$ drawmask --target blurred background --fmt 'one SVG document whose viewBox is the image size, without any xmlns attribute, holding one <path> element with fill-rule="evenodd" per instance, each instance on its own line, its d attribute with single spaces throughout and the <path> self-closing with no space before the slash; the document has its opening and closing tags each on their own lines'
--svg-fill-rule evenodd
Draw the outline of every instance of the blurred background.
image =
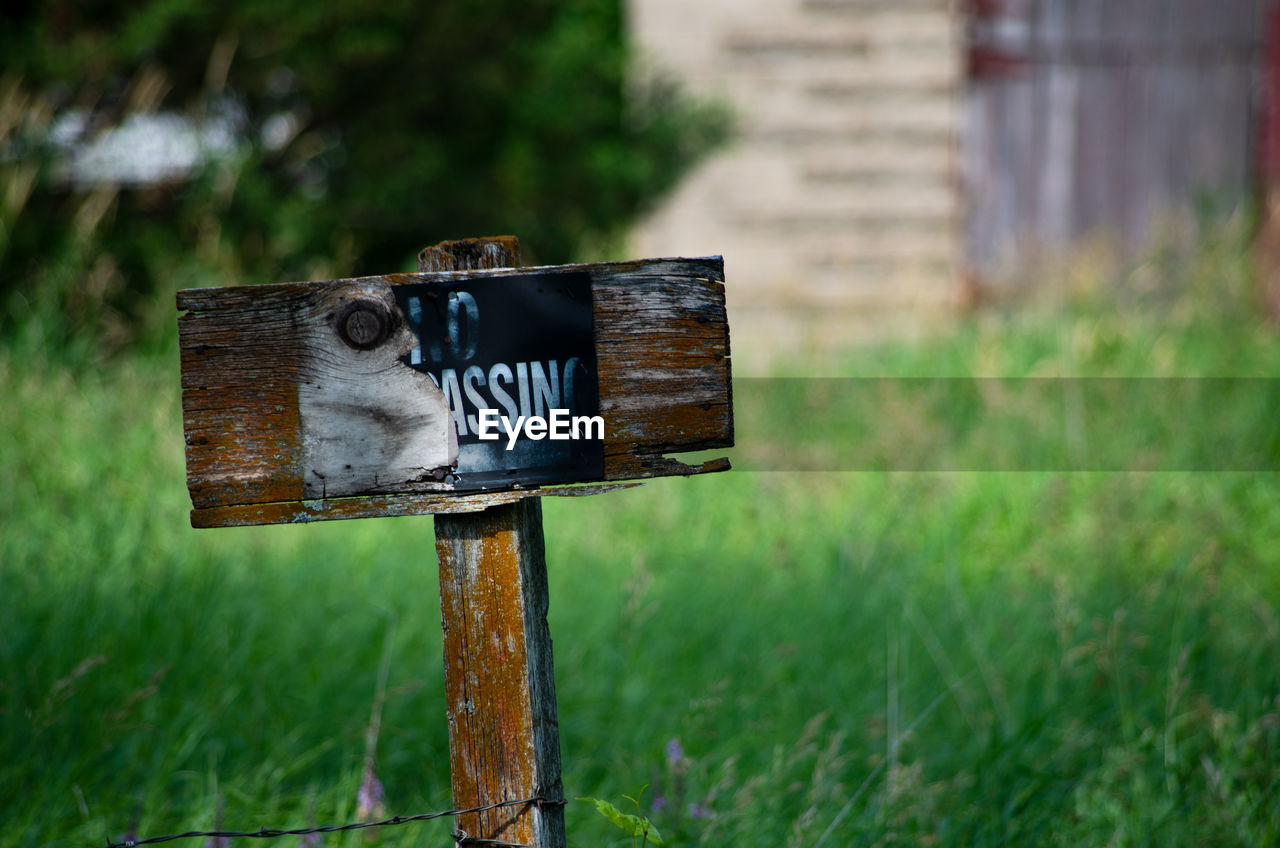
<svg viewBox="0 0 1280 848">
<path fill-rule="evenodd" d="M 632 219 L 676 183 L 688 166 L 726 136 L 724 110 L 693 103 L 662 77 L 632 75 L 621 6 L 615 2 L 492 2 L 316 5 L 263 0 L 206 8 L 199 3 L 38 3 L 6 12 L 0 45 L 5 58 L 2 109 L 6 186 L 0 264 L 7 329 L 39 313 L 56 346 L 99 334 L 108 348 L 165 334 L 172 323 L 171 292 L 180 286 L 314 279 L 409 270 L 418 248 L 442 239 L 501 233 L 519 234 L 529 263 L 551 264 L 612 250 Z"/>
<path fill-rule="evenodd" d="M 209 278 L 228 283 L 357 275 L 407 269 L 417 244 L 490 233 L 516 233 L 533 264 L 634 255 L 726 255 L 739 373 L 767 370 L 781 356 L 830 352 L 873 339 L 917 337 L 979 302 L 1025 291 L 1085 244 L 1095 258 L 1132 259 L 1155 239 L 1166 246 L 1192 242 L 1197 224 L 1257 212 L 1261 188 L 1280 168 L 1273 4 L 1258 0 L 985 0 L 981 2 L 837 0 L 715 2 L 546 0 L 513 7 L 503 1 L 372 8 L 358 1 L 319 11 L 285 2 L 236 3 L 214 12 L 182 4 L 47 3 L 9 13 L 4 31 L 3 123 L 6 188 L 0 258 L 6 327 L 19 315 L 51 309 L 50 331 L 74 338 L 104 330 L 108 346 L 165 330 L 168 314 L 145 314 L 161 292 Z"/>
<path fill-rule="evenodd" d="M 981 299 L 1024 289 L 1083 243 L 1111 259 L 1131 258 L 1152 240 L 1191 240 L 1195 215 L 1223 217 L 1251 205 L 1265 159 L 1259 153 L 1276 108 L 1274 86 L 1264 82 L 1271 4 L 1260 0 L 1000 0 L 876 2 L 849 0 L 760 0 L 687 4 L 675 0 L 631 0 L 631 32 L 652 63 L 676 73 L 692 90 L 729 101 L 740 119 L 734 145 L 701 166 L 636 233 L 640 253 L 688 253 L 702 243 L 722 245 L 735 284 L 730 293 L 736 337 L 812 353 L 875 338 L 918 336 Z"/>
<path fill-rule="evenodd" d="M 818 401 L 861 400 L 846 378 L 989 377 L 1103 380 L 1112 407 L 1095 421 L 1129 470 L 1064 473 L 1020 459 L 1011 471 L 742 472 L 660 481 L 603 497 L 544 499 L 566 795 L 602 797 L 653 818 L 670 845 L 1264 845 L 1280 843 L 1280 495 L 1274 439 L 1232 472 L 1230 433 L 1273 433 L 1280 267 L 1280 13 L 1270 0 L 469 0 L 465 2 L 53 0 L 6 5 L 0 30 L 0 846 L 75 846 L 196 829 L 294 827 L 448 808 L 450 801 L 436 566 L 424 517 L 196 532 L 188 526 L 174 300 L 176 289 L 410 271 L 419 248 L 444 239 L 515 233 L 530 264 L 667 255 L 724 254 L 735 376 L 834 376 Z M 805 428 L 798 381 L 740 382 L 738 441 L 792 439 L 895 457 L 905 436 L 960 433 L 969 444 L 1035 458 L 1049 399 L 1023 417 L 978 417 L 972 391 L 942 410 L 942 430 L 921 429 L 920 405 L 875 401 Z M 1126 434 L 1127 378 L 1221 378 L 1248 395 L 1220 408 L 1210 391 L 1187 417 L 1157 386 L 1142 430 Z M 626 844 L 587 803 L 566 809 L 573 844 Z M 390 845 L 449 842 L 447 826 L 386 828 L 372 839 Z M 329 835 L 292 845 L 364 845 L 366 835 Z M 981 402 L 1005 403 L 980 380 Z"/>
</svg>

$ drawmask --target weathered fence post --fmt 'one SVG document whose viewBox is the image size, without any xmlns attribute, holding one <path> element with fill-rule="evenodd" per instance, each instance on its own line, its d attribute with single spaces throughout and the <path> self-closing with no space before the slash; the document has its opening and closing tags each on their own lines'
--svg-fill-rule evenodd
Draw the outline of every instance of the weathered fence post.
<svg viewBox="0 0 1280 848">
<path fill-rule="evenodd" d="M 422 252 L 418 273 L 319 281 L 184 290 L 177 295 L 188 479 L 193 527 L 221 527 L 435 513 L 454 806 L 487 809 L 460 817 L 457 839 L 463 845 L 511 844 L 563 848 L 566 844 L 540 497 L 594 495 L 650 478 L 728 470 L 727 458 L 687 464 L 667 455 L 733 445 L 729 342 L 721 257 L 654 259 L 519 269 L 519 245 L 513 237 L 447 242 Z M 500 417 L 505 439 L 491 429 Z"/>
<path fill-rule="evenodd" d="M 457 828 L 469 837 L 555 848 L 566 846 L 557 714 L 551 640 L 546 618 L 549 602 L 540 499 L 533 497 L 476 512 L 435 515 L 435 527 L 444 638 L 444 659 L 454 807 L 471 808 L 504 801 L 535 797 L 552 802 L 523 808 L 506 807 L 461 817 Z M 450 242 L 422 251 L 418 271 L 454 271 L 519 265 L 519 243 L 510 238 Z"/>
</svg>

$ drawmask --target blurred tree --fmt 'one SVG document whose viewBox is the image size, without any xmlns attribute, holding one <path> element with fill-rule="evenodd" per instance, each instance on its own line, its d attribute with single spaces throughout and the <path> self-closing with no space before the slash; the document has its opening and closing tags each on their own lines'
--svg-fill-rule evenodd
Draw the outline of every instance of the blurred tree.
<svg viewBox="0 0 1280 848">
<path fill-rule="evenodd" d="M 6 199 L 0 224 L 0 288 L 8 330 L 31 310 L 55 309 L 64 320 L 56 336 L 106 329 L 109 340 L 136 336 L 156 295 L 185 283 L 195 260 L 230 283 L 383 272 L 409 268 L 416 248 L 439 239 L 501 233 L 516 233 L 534 262 L 562 262 L 611 240 L 727 133 L 727 117 L 718 107 L 695 103 L 661 79 L 627 79 L 635 64 L 625 45 L 620 0 L 475 0 L 429 3 L 400 0 L 241 0 L 221 5 L 185 0 L 50 0 L 12 4 L 1 14 L 0 45 L 6 76 L 0 99 L 0 189 Z M 110 181 L 92 188 L 67 176 L 68 137 L 82 146 L 133 115 L 179 111 L 195 122 L 232 129 L 236 144 L 195 173 L 128 187 Z"/>
</svg>

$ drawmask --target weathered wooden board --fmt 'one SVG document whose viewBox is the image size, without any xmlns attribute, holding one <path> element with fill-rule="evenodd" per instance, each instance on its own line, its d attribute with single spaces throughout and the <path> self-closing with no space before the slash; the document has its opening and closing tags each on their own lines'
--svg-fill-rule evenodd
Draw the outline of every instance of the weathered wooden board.
<svg viewBox="0 0 1280 848">
<path fill-rule="evenodd" d="M 722 259 L 714 257 L 563 266 L 401 274 L 321 282 L 183 290 L 178 295 L 184 422 L 193 525 L 218 526 L 463 511 L 521 497 L 521 492 L 459 495 L 442 472 L 457 452 L 443 395 L 431 380 L 400 360 L 417 343 L 394 299 L 394 286 L 445 283 L 478 274 L 496 278 L 537 272 L 587 272 L 591 278 L 600 412 L 605 421 L 603 482 L 725 470 L 725 459 L 689 466 L 663 454 L 728 447 L 733 443 L 729 337 L 725 308 Z"/>
</svg>

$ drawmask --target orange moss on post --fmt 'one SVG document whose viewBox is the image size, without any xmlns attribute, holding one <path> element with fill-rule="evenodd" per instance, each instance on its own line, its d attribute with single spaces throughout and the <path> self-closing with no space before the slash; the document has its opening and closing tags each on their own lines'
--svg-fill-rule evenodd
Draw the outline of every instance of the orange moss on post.
<svg viewBox="0 0 1280 848">
<path fill-rule="evenodd" d="M 453 799 L 455 808 L 468 808 L 525 798 L 539 798 L 553 803 L 522 808 L 503 808 L 461 817 L 457 827 L 468 836 L 550 848 L 564 848 L 566 841 L 562 803 L 563 797 L 551 640 L 546 618 L 549 603 L 540 499 L 532 497 L 470 513 L 436 515 L 435 524 L 440 583 Z M 519 247 L 512 237 L 492 241 L 472 240 L 445 243 L 421 252 L 419 271 L 461 270 L 519 264 Z"/>
<path fill-rule="evenodd" d="M 563 800 L 551 641 L 547 621 L 548 597 L 540 499 L 532 498 L 475 513 L 436 516 L 437 552 L 439 558 L 447 698 L 454 807 L 465 808 L 534 797 L 556 802 Z M 458 827 L 470 836 L 554 848 L 566 845 L 562 807 L 554 804 L 524 808 L 504 808 L 461 817 Z"/>
</svg>

